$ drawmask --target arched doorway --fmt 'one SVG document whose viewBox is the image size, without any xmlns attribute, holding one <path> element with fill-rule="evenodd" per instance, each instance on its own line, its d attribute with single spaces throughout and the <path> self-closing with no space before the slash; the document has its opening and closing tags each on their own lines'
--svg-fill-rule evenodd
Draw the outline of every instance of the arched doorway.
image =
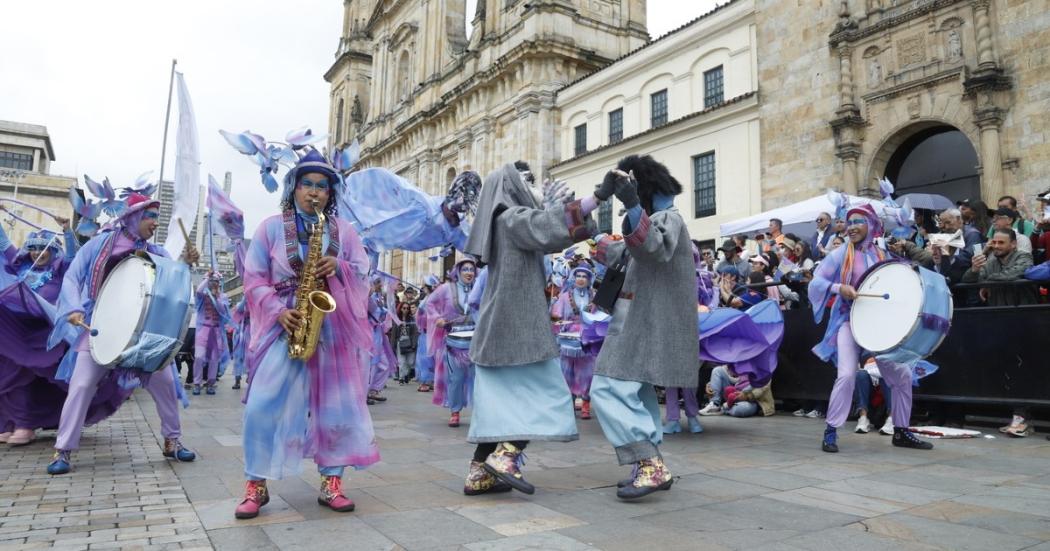
<svg viewBox="0 0 1050 551">
<path fill-rule="evenodd" d="M 924 127 L 911 133 L 899 143 L 889 156 L 884 173 L 895 186 L 897 196 L 912 193 L 928 193 L 942 195 L 954 201 L 981 198 L 981 192 L 978 156 L 969 138 L 954 126 L 937 124 Z"/>
</svg>

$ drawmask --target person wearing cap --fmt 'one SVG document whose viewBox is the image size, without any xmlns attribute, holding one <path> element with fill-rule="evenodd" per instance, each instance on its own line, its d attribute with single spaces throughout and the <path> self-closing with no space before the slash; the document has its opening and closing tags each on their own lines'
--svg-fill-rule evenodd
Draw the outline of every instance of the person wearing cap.
<svg viewBox="0 0 1050 551">
<path fill-rule="evenodd" d="M 169 256 L 165 249 L 149 242 L 159 224 L 160 202 L 138 193 L 132 193 L 127 197 L 123 211 L 112 228 L 103 231 L 92 238 L 78 250 L 63 279 L 54 326 L 48 345 L 53 348 L 63 341 L 70 345 L 56 377 L 69 383 L 68 394 L 63 404 L 55 446 L 56 452 L 46 471 L 53 475 L 69 473 L 72 465 L 71 454 L 77 449 L 90 407 L 100 389 L 117 376 L 115 371 L 96 363 L 90 354 L 88 333 L 81 325 L 91 323 L 94 303 L 109 272 L 119 260 L 136 253 L 144 252 L 163 257 Z M 163 455 L 181 461 L 193 461 L 196 455 L 181 444 L 181 425 L 179 416 L 174 363 L 151 374 L 144 385 L 152 397 L 161 421 L 161 432 L 164 438 Z M 190 265 L 199 259 L 199 252 L 187 242 L 182 259 Z"/>
<path fill-rule="evenodd" d="M 874 241 L 883 234 L 883 223 L 869 204 L 849 209 L 847 216 L 849 243 L 835 250 L 817 266 L 808 290 L 815 321 L 818 325 L 829 308 L 831 313 L 824 338 L 812 350 L 820 359 L 835 363 L 837 371 L 827 410 L 827 423 L 821 445 L 822 450 L 829 453 L 838 453 L 837 429 L 843 425 L 851 410 L 855 383 L 861 349 L 854 339 L 850 318 L 851 305 L 858 297 L 856 288 L 862 277 L 871 266 L 886 259 L 889 254 Z M 891 411 L 894 428 L 892 444 L 898 447 L 926 450 L 932 449 L 933 445 L 916 437 L 909 429 L 912 403 L 912 368 L 908 364 L 883 362 L 877 359 L 881 375 L 892 391 L 894 397 Z M 831 300 L 830 308 L 825 307 Z"/>
<path fill-rule="evenodd" d="M 1046 260 L 1050 249 L 1050 190 L 1047 191 L 1037 196 L 1040 206 L 1040 216 L 1037 220 L 1036 229 L 1032 236 L 1033 248 L 1033 256 L 1040 251 L 1042 252 L 1042 257 L 1040 261 Z"/>
<path fill-rule="evenodd" d="M 449 274 L 450 281 L 439 286 L 427 300 L 425 316 L 427 326 L 427 347 L 434 359 L 434 391 L 433 404 L 450 409 L 449 427 L 459 427 L 461 411 L 470 403 L 475 369 L 469 355 L 470 339 L 448 339 L 450 333 L 459 332 L 473 333 L 475 313 L 469 304 L 468 298 L 475 282 L 477 267 L 474 259 L 468 257 L 457 262 Z"/>
<path fill-rule="evenodd" d="M 427 304 L 436 288 L 440 283 L 436 275 L 429 274 L 424 278 L 423 293 L 416 312 L 416 322 L 419 333 L 417 343 L 415 363 L 416 379 L 419 384 L 417 392 L 429 392 L 433 390 L 435 359 L 429 351 L 427 329 L 429 321 L 426 314 Z"/>
<path fill-rule="evenodd" d="M 572 269 L 572 277 L 565 282 L 564 288 L 551 308 L 551 319 L 562 324 L 558 328 L 562 370 L 573 396 L 579 401 L 580 419 L 591 420 L 590 388 L 594 372 L 594 366 L 597 350 L 583 346 L 580 337 L 582 333 L 584 312 L 594 312 L 597 308 L 592 302 L 594 291 L 592 287 L 594 273 L 585 263 Z M 574 338 L 562 334 L 575 334 Z"/>
<path fill-rule="evenodd" d="M 993 226 L 989 233 L 989 240 L 995 240 L 995 233 L 1008 229 L 1012 229 L 1015 233 L 1016 250 L 1025 253 L 1032 254 L 1032 244 L 1030 238 L 1025 234 L 1017 230 L 1018 225 L 1018 220 L 1020 216 L 1018 212 L 1008 207 L 999 207 L 995 212 L 993 219 Z"/>
<path fill-rule="evenodd" d="M 1035 223 L 1018 213 L 1018 203 L 1016 198 L 1012 196 L 1007 195 L 999 198 L 995 212 L 993 217 L 998 216 L 1001 209 L 1007 209 L 1014 212 L 1014 220 L 1011 228 L 1019 235 L 1027 236 L 1031 235 L 1035 228 Z M 988 231 L 986 236 L 990 240 L 995 229 L 994 224 Z M 1027 208 L 1022 204 L 1022 211 L 1027 215 L 1028 213 Z"/>
<path fill-rule="evenodd" d="M 310 149 L 285 176 L 279 214 L 264 219 L 255 232 L 244 261 L 244 292 L 252 321 L 249 366 L 249 382 L 245 401 L 243 435 L 245 494 L 235 510 L 236 519 L 255 518 L 269 499 L 267 481 L 301 474 L 304 457 L 313 459 L 322 478 L 318 504 L 338 512 L 351 512 L 356 504 L 342 490 L 345 467 L 360 469 L 379 461 L 379 452 L 366 400 L 371 334 L 368 315 L 369 285 L 369 260 L 359 236 L 348 221 L 337 216 L 336 207 L 343 179 L 319 152 Z M 294 306 L 311 239 L 320 231 L 322 255 L 312 276 L 322 282 L 335 302 L 336 310 L 324 316 L 315 353 L 306 360 L 289 358 L 289 336 L 306 321 Z M 319 210 L 325 214 L 325 223 L 320 225 Z"/>
<path fill-rule="evenodd" d="M 733 266 L 737 271 L 738 276 L 742 279 L 746 279 L 747 275 L 750 271 L 750 264 L 747 259 L 740 257 L 742 250 L 733 239 L 726 239 L 719 249 L 724 253 L 724 257 L 715 268 L 716 273 L 724 266 Z"/>
<path fill-rule="evenodd" d="M 194 360 L 193 371 L 195 377 L 193 391 L 193 395 L 200 395 L 202 385 L 206 385 L 206 393 L 213 396 L 216 392 L 216 381 L 220 366 L 229 361 L 230 353 L 224 329 L 232 324 L 229 301 L 221 289 L 221 275 L 210 271 L 196 290 L 196 320 Z"/>
</svg>

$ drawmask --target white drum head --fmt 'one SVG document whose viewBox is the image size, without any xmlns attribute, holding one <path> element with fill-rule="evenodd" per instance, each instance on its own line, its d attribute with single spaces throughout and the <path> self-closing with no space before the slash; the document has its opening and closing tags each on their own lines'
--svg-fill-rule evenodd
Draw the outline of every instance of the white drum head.
<svg viewBox="0 0 1050 551">
<path fill-rule="evenodd" d="M 577 332 L 562 332 L 557 335 L 563 338 L 580 340 L 581 334 Z"/>
<path fill-rule="evenodd" d="M 466 339 L 472 339 L 474 333 L 473 329 L 469 331 L 458 331 L 449 333 L 448 336 L 453 338 Z"/>
<path fill-rule="evenodd" d="M 861 294 L 889 295 L 888 299 L 872 297 L 859 297 L 855 300 L 851 310 L 851 322 L 854 338 L 858 345 L 871 352 L 878 353 L 892 349 L 903 342 L 912 332 L 918 320 L 924 298 L 923 288 L 918 273 L 910 266 L 898 263 L 891 263 L 877 267 L 867 275 L 857 291 Z"/>
<path fill-rule="evenodd" d="M 153 265 L 140 257 L 132 256 L 120 262 L 111 270 L 101 288 L 96 301 L 92 321 L 92 327 L 98 330 L 98 335 L 90 337 L 90 348 L 92 357 L 99 365 L 109 366 L 116 362 L 137 336 L 147 309 L 147 296 L 153 285 Z"/>
</svg>

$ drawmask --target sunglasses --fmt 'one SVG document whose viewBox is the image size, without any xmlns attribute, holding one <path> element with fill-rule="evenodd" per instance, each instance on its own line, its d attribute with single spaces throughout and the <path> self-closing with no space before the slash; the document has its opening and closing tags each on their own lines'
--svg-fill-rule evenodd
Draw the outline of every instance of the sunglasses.
<svg viewBox="0 0 1050 551">
<path fill-rule="evenodd" d="M 159 211 L 155 211 L 147 210 L 148 211 L 144 211 L 143 216 L 145 218 L 153 220 L 159 219 L 160 215 Z"/>
<path fill-rule="evenodd" d="M 306 179 L 304 179 L 299 181 L 299 187 L 306 189 L 314 189 L 322 191 L 328 191 L 330 187 L 328 181 L 326 180 L 316 182 Z"/>
</svg>

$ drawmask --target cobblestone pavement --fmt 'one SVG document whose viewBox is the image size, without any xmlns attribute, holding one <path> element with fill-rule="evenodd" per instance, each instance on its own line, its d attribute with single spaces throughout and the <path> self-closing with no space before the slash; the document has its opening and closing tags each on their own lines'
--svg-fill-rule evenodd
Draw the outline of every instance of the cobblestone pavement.
<svg viewBox="0 0 1050 551">
<path fill-rule="evenodd" d="M 467 428 L 447 428 L 446 413 L 412 386 L 388 388 L 389 401 L 372 407 L 384 461 L 366 471 L 351 473 L 346 488 L 357 504 L 356 513 L 338 514 L 316 505 L 319 476 L 308 461 L 301 476 L 271 483 L 271 501 L 256 520 L 236 521 L 232 514 L 243 488 L 240 395 L 224 381 L 218 396 L 199 396 L 183 415 L 184 441 L 201 455 L 192 465 L 163 460 L 158 447 L 158 421 L 148 394 L 140 392 L 116 417 L 87 431 L 72 474 L 55 478 L 44 474 L 54 436 L 46 431 L 34 445 L 0 451 L 0 550 L 55 546 L 67 548 L 152 548 L 413 550 L 723 550 L 875 549 L 1050 550 L 1050 444 L 1041 434 L 1022 440 L 1000 438 L 937 442 L 933 452 L 894 449 L 884 436 L 843 434 L 837 456 L 819 451 L 823 421 L 783 416 L 761 419 L 704 418 L 705 433 L 668 436 L 662 449 L 677 480 L 673 489 L 633 504 L 616 501 L 614 483 L 628 472 L 617 466 L 595 420 L 579 422 L 581 440 L 570 444 L 531 444 L 525 472 L 538 489 L 533 497 L 517 493 L 468 498 L 460 491 L 471 449 L 464 441 Z"/>
</svg>

